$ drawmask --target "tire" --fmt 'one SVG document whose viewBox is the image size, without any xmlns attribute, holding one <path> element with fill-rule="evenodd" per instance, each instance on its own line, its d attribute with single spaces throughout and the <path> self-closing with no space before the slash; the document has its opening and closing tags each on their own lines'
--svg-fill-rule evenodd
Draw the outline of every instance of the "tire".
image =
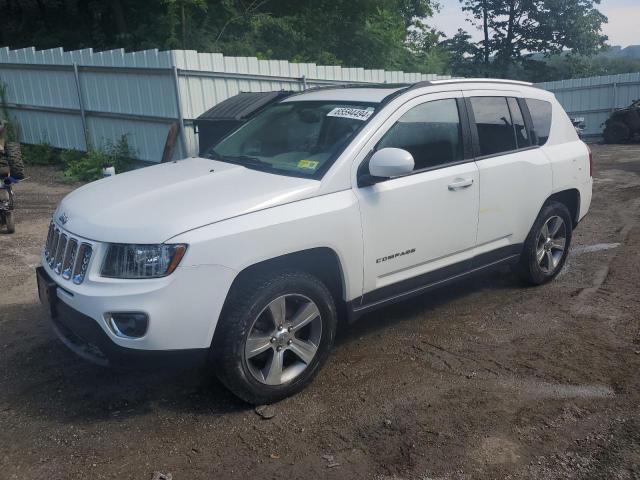
<svg viewBox="0 0 640 480">
<path fill-rule="evenodd" d="M 7 158 L 11 171 L 11 176 L 19 180 L 24 179 L 24 165 L 21 152 L 21 146 L 19 142 L 7 142 L 5 147 Z"/>
<path fill-rule="evenodd" d="M 625 123 L 621 122 L 612 122 L 607 124 L 604 130 L 603 135 L 606 144 L 616 144 L 623 143 L 629 140 L 631 135 L 629 127 Z"/>
<path fill-rule="evenodd" d="M 221 382 L 238 397 L 251 404 L 263 404 L 275 402 L 298 392 L 311 382 L 328 357 L 335 338 L 337 319 L 335 302 L 326 286 L 316 277 L 301 271 L 287 270 L 272 274 L 258 275 L 233 287 L 219 320 L 212 344 L 211 354 L 216 373 Z M 296 313 L 299 319 L 308 317 L 308 323 L 296 322 Z"/>
<path fill-rule="evenodd" d="M 573 224 L 569 211 L 564 204 L 554 201 L 550 201 L 543 206 L 526 239 L 520 258 L 517 270 L 523 280 L 532 285 L 541 285 L 550 281 L 558 275 L 565 263 L 571 243 Z"/>
<path fill-rule="evenodd" d="M 6 211 L 4 215 L 5 215 L 5 220 L 7 233 L 12 234 L 15 232 L 15 225 L 13 211 Z"/>
</svg>

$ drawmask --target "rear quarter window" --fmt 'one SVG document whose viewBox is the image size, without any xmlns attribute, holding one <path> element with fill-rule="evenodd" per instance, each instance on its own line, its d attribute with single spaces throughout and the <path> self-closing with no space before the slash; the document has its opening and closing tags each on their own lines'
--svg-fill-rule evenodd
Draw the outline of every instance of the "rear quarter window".
<svg viewBox="0 0 640 480">
<path fill-rule="evenodd" d="M 526 99 L 526 103 L 529 110 L 533 126 L 532 138 L 534 146 L 535 145 L 543 146 L 547 141 L 549 136 L 552 118 L 552 106 L 550 102 L 534 99 Z"/>
</svg>

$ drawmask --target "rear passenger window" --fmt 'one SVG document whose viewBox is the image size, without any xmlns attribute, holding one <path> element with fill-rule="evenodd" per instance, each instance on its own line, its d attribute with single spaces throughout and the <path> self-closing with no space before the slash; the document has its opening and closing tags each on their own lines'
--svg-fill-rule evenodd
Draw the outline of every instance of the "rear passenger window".
<svg viewBox="0 0 640 480">
<path fill-rule="evenodd" d="M 542 100 L 530 99 L 526 99 L 527 106 L 529 110 L 533 126 L 533 141 L 535 145 L 544 145 L 548 139 L 550 131 L 552 116 L 552 108 L 551 103 Z"/>
<path fill-rule="evenodd" d="M 508 98 L 508 103 L 510 111 L 518 148 L 525 148 L 531 145 L 529 137 L 521 110 L 517 100 L 514 98 Z"/>
<path fill-rule="evenodd" d="M 479 138 L 480 156 L 492 155 L 517 149 L 516 137 L 509 110 L 506 97 L 471 97 L 471 103 Z"/>
<path fill-rule="evenodd" d="M 428 102 L 417 106 L 405 113 L 394 126 L 392 126 L 378 144 L 377 149 L 392 147 L 407 150 L 412 154 L 415 162 L 414 170 L 421 170 L 463 160 L 464 156 L 461 125 L 456 100 L 452 99 L 445 99 Z"/>
</svg>

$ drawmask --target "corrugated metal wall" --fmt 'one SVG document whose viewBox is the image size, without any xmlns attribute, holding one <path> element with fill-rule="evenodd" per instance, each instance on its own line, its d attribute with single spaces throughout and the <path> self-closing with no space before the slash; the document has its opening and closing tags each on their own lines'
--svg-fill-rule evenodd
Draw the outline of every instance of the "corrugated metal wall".
<svg viewBox="0 0 640 480">
<path fill-rule="evenodd" d="M 537 84 L 538 86 L 554 93 L 567 112 L 572 117 L 585 117 L 586 135 L 600 135 L 603 129 L 602 124 L 614 109 L 628 106 L 634 99 L 640 99 L 640 73 L 623 74 L 556 81 Z"/>
<path fill-rule="evenodd" d="M 18 123 L 23 141 L 27 143 L 47 142 L 56 147 L 85 150 L 88 142 L 96 146 L 115 141 L 123 134 L 128 135 L 129 142 L 142 160 L 159 162 L 170 123 L 185 124 L 179 145 L 174 154 L 176 158 L 194 154 L 199 150 L 191 121 L 213 105 L 242 91 L 300 90 L 311 86 L 351 83 L 407 83 L 448 77 L 433 75 L 340 67 L 272 60 L 260 60 L 254 57 L 226 57 L 221 54 L 183 50 L 126 52 L 121 49 L 94 53 L 92 49 L 68 51 L 62 49 L 38 50 L 31 48 L 12 50 L 0 47 L 0 80 L 8 86 L 7 102 L 11 115 Z M 537 85 L 553 92 L 571 116 L 585 117 L 586 134 L 601 134 L 602 124 L 613 109 L 623 107 L 640 97 L 640 73 L 626 74 L 542 83 Z"/>
<path fill-rule="evenodd" d="M 0 80 L 8 86 L 7 102 L 11 115 L 18 123 L 23 141 L 27 143 L 47 142 L 55 147 L 85 150 L 88 142 L 97 146 L 117 140 L 121 135 L 126 134 L 139 159 L 156 162 L 160 160 L 170 124 L 176 122 L 186 125 L 181 135 L 180 148 L 173 154 L 176 158 L 197 154 L 197 139 L 191 126 L 194 119 L 213 105 L 242 91 L 298 90 L 318 85 L 370 82 L 406 83 L 450 77 L 412 73 L 393 72 L 258 59 L 253 57 L 226 57 L 221 54 L 179 50 L 126 52 L 122 49 L 96 53 L 91 49 L 68 51 L 62 49 L 38 50 L 31 48 L 12 50 L 0 47 Z"/>
</svg>

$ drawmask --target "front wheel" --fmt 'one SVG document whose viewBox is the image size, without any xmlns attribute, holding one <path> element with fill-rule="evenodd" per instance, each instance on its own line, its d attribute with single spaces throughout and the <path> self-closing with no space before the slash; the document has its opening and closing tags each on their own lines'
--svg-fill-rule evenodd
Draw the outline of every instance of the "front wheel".
<svg viewBox="0 0 640 480">
<path fill-rule="evenodd" d="M 530 284 L 539 285 L 549 282 L 560 272 L 566 260 L 570 245 L 572 234 L 572 222 L 570 214 L 566 206 L 558 202 L 552 201 L 544 205 L 535 222 L 525 242 L 518 266 L 518 271 L 521 277 Z"/>
<path fill-rule="evenodd" d="M 327 287 L 316 277 L 300 271 L 285 271 L 272 275 L 260 275 L 250 280 L 241 281 L 233 290 L 217 326 L 212 347 L 212 354 L 217 375 L 225 386 L 240 398 L 252 404 L 271 403 L 298 392 L 310 382 L 327 358 L 334 341 L 337 321 L 334 301 Z"/>
</svg>

